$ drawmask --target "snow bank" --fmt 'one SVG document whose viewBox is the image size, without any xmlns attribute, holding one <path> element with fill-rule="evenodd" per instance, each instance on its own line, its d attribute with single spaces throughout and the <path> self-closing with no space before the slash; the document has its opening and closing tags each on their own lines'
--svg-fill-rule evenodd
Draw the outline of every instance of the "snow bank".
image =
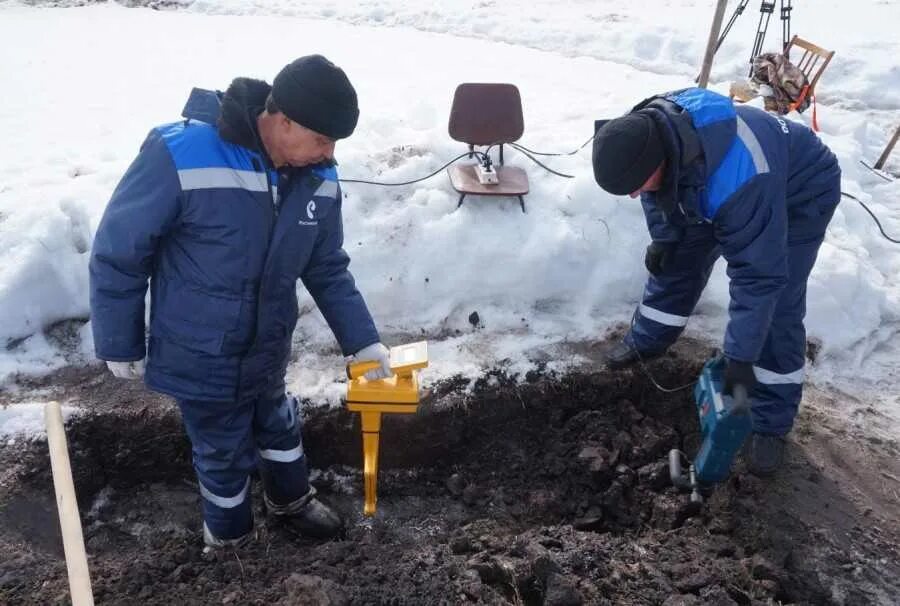
<svg viewBox="0 0 900 606">
<path fill-rule="evenodd" d="M 46 437 L 44 415 L 44 403 L 37 403 L 31 402 L 4 406 L 0 406 L 0 445 L 13 446 L 20 440 L 29 441 Z M 62 411 L 64 423 L 78 412 L 77 408 L 69 406 L 63 406 Z"/>
<path fill-rule="evenodd" d="M 337 147 L 342 177 L 400 181 L 425 175 L 465 149 L 447 136 L 446 123 L 453 91 L 459 82 L 508 80 L 520 86 L 525 110 L 525 145 L 541 151 L 570 151 L 590 137 L 594 118 L 618 115 L 647 95 L 689 85 L 701 56 L 713 4 L 580 2 L 442 3 L 267 3 L 230 0 L 216 3 L 193 2 L 187 12 L 155 11 L 108 5 L 58 11 L 0 4 L 0 40 L 5 50 L 0 79 L 29 94 L 9 95 L 0 111 L 5 146 L 0 151 L 0 345 L 0 376 L 51 369 L 90 349 L 89 329 L 81 329 L 82 342 L 63 355 L 40 331 L 62 318 L 88 318 L 87 263 L 92 236 L 109 196 L 151 126 L 177 119 L 191 86 L 223 89 L 235 75 L 271 78 L 282 65 L 298 55 L 321 51 L 347 70 L 360 95 L 362 114 L 357 134 Z M 524 216 L 515 200 L 468 199 L 460 210 L 445 174 L 401 189 L 345 184 L 346 247 L 353 259 L 352 270 L 389 344 L 424 337 L 432 340 L 432 367 L 424 374 L 428 381 L 459 373 L 470 376 L 498 363 L 519 371 L 541 360 L 560 367 L 578 361 L 575 355 L 558 356 L 558 344 L 601 337 L 612 324 L 627 321 L 645 280 L 641 256 L 649 237 L 637 202 L 604 194 L 593 182 L 589 148 L 573 156 L 547 159 L 553 168 L 576 175 L 571 181 L 553 176 L 510 149 L 506 161 L 527 169 L 532 186 Z M 814 15 L 795 8 L 795 31 L 839 51 L 822 84 L 819 107 L 822 136 L 842 160 L 845 190 L 870 203 L 890 233 L 900 235 L 900 185 L 881 180 L 858 164 L 859 158 L 875 158 L 885 142 L 891 110 L 900 106 L 900 81 L 894 61 L 899 46 L 892 31 L 897 6 L 873 1 L 855 4 L 852 11 L 835 2 L 818 2 Z M 900 256 L 856 203 L 846 199 L 837 212 L 810 283 L 808 330 L 823 346 L 813 379 L 835 381 L 870 373 L 873 387 L 896 390 L 897 351 L 889 346 L 900 328 Z M 297 331 L 298 359 L 289 371 L 289 386 L 309 398 L 338 399 L 342 366 L 329 331 L 307 295 L 301 292 L 302 317 Z M 743 71 L 757 16 L 748 9 L 722 50 L 713 76 L 718 91 Z M 727 285 L 719 266 L 689 328 L 719 337 L 726 319 Z M 778 19 L 771 24 L 770 47 L 781 36 Z M 467 319 L 474 310 L 482 320 L 476 328 Z M 850 25 L 866 23 L 865 36 Z"/>
</svg>

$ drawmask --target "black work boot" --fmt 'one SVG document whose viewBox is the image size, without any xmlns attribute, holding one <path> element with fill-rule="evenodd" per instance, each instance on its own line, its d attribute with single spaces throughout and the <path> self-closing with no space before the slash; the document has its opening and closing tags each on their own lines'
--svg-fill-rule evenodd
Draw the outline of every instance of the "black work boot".
<svg viewBox="0 0 900 606">
<path fill-rule="evenodd" d="M 343 521 L 339 515 L 315 497 L 316 491 L 314 487 L 310 486 L 310 490 L 306 495 L 287 505 L 277 505 L 271 502 L 266 494 L 264 498 L 268 513 L 272 515 L 290 530 L 305 537 L 312 538 L 327 539 L 336 537 L 342 534 L 344 530 Z"/>
<path fill-rule="evenodd" d="M 626 368 L 636 363 L 640 360 L 647 361 L 659 357 L 662 353 L 641 352 L 639 355 L 636 349 L 629 343 L 625 341 L 621 341 L 610 348 L 605 354 L 605 361 L 606 367 L 610 370 L 618 370 Z"/>
<path fill-rule="evenodd" d="M 786 440 L 782 436 L 759 434 L 753 433 L 748 446 L 747 455 L 748 470 L 754 475 L 761 477 L 770 477 L 780 468 L 783 462 Z"/>
</svg>

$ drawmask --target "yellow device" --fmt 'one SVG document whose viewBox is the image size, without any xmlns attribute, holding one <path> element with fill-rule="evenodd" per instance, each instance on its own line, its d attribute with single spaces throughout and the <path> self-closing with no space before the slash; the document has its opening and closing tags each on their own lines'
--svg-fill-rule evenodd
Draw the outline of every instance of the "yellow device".
<svg viewBox="0 0 900 606">
<path fill-rule="evenodd" d="M 390 348 L 390 366 L 394 375 L 385 379 L 370 381 L 362 375 L 380 366 L 378 362 L 370 361 L 348 364 L 347 371 L 349 379 L 347 397 L 347 409 L 361 414 L 363 443 L 365 498 L 364 513 L 369 516 L 375 515 L 377 496 L 377 481 L 379 446 L 382 413 L 414 414 L 418 409 L 419 397 L 417 370 L 428 366 L 427 342 L 423 341 Z"/>
</svg>

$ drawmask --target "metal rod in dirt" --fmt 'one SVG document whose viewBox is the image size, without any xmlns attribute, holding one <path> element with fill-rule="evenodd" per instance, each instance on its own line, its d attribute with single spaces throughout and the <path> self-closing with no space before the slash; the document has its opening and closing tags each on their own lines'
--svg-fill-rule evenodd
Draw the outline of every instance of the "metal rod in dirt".
<svg viewBox="0 0 900 606">
<path fill-rule="evenodd" d="M 61 409 L 59 402 L 48 402 L 45 406 L 45 419 L 53 478 L 69 581 L 72 602 L 73 606 L 93 606 L 94 603 L 82 530 L 74 487 Z"/>
<path fill-rule="evenodd" d="M 882 169 L 895 145 L 897 144 L 898 139 L 900 139 L 900 127 L 899 125 L 890 141 L 884 151 L 875 164 L 874 168 L 878 169 Z"/>
<path fill-rule="evenodd" d="M 698 86 L 702 88 L 706 88 L 708 83 L 709 77 L 724 16 L 725 11 L 727 4 L 727 0 L 718 0 L 711 29 L 703 61 L 701 72 L 698 81 Z"/>
</svg>

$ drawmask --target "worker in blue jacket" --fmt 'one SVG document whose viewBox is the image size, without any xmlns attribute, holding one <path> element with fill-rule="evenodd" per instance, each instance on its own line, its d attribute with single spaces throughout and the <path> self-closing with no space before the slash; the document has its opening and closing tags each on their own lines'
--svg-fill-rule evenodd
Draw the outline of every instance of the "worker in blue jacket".
<svg viewBox="0 0 900 606">
<path fill-rule="evenodd" d="M 784 436 L 791 430 L 801 397 L 806 347 L 804 323 L 807 280 L 840 196 L 840 168 L 834 155 L 809 128 L 750 106 L 735 107 L 729 98 L 704 89 L 691 88 L 649 98 L 622 117 L 609 121 L 598 130 L 592 156 L 596 181 L 606 192 L 640 198 L 652 240 L 644 260 L 650 276 L 629 332 L 608 354 L 607 365 L 615 370 L 662 354 L 681 334 L 719 256 L 726 258 L 731 298 L 723 351 L 728 360 L 723 388 L 728 395 L 740 383 L 752 394 L 753 432 L 748 449 L 750 471 L 760 475 L 771 475 L 783 460 Z"/>
<path fill-rule="evenodd" d="M 309 481 L 294 398 L 285 395 L 285 378 L 298 311 L 296 284 L 298 278 L 312 295 L 346 356 L 381 363 L 366 376 L 376 380 L 390 375 L 389 355 L 348 269 L 349 258 L 343 249 L 341 192 L 332 158 L 336 141 L 351 135 L 358 121 L 357 94 L 344 72 L 322 56 L 312 55 L 290 62 L 272 83 L 245 78 L 235 79 L 225 93 L 193 89 L 180 121 L 153 128 L 113 194 L 96 233 L 90 263 L 92 325 L 96 352 L 118 378 L 140 378 L 152 389 L 176 398 L 190 439 L 202 498 L 204 542 L 211 547 L 242 544 L 253 530 L 250 493 L 252 471 L 259 468 L 268 512 L 294 530 L 311 537 L 330 537 L 342 532 L 341 517 L 317 499 Z M 150 282 L 149 330 L 145 336 L 145 297 Z"/>
</svg>

